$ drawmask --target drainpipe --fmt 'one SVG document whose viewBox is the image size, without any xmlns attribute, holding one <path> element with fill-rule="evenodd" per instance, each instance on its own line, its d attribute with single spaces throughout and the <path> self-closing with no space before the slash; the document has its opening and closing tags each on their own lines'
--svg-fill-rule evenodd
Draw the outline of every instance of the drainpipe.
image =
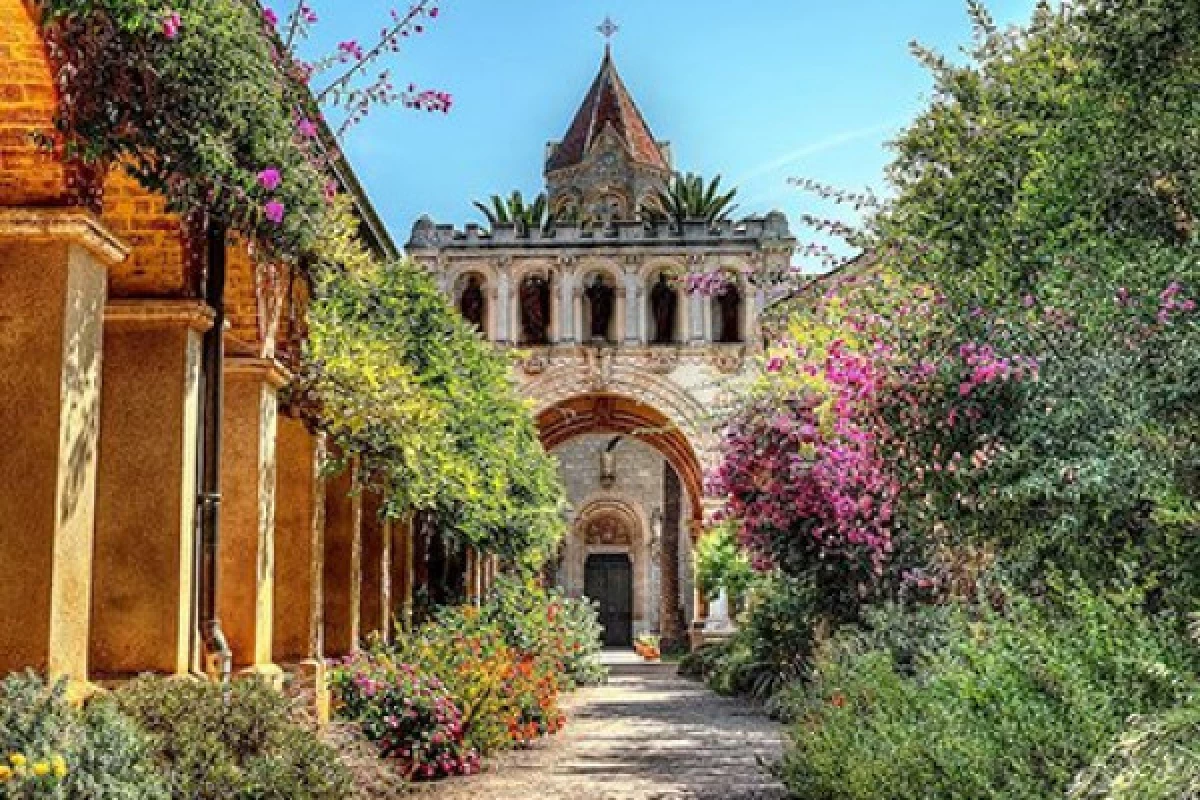
<svg viewBox="0 0 1200 800">
<path fill-rule="evenodd" d="M 232 654 L 217 616 L 218 554 L 220 523 L 220 451 L 223 398 L 223 335 L 225 323 L 226 246 L 227 224 L 211 216 L 207 220 L 207 264 L 205 286 L 205 301 L 214 314 L 213 326 L 204 335 L 202 361 L 202 419 L 199 434 L 199 475 L 196 577 L 199 623 L 202 651 L 202 668 L 209 677 L 228 681 L 232 670 Z"/>
</svg>

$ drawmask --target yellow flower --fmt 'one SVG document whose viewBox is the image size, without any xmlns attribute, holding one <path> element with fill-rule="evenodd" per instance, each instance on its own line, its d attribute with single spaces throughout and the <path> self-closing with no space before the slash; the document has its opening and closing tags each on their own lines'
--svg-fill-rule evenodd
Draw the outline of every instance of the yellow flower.
<svg viewBox="0 0 1200 800">
<path fill-rule="evenodd" d="M 34 775 L 38 777 L 44 777 L 50 773 L 50 764 L 45 761 L 39 761 L 34 764 L 32 770 Z"/>
<path fill-rule="evenodd" d="M 12 769 L 6 765 L 0 765 L 0 783 L 8 782 L 12 778 L 13 774 Z"/>
<path fill-rule="evenodd" d="M 23 754 L 19 753 L 12 753 L 9 757 L 10 763 L 15 767 L 23 767 L 27 762 L 27 760 Z"/>
<path fill-rule="evenodd" d="M 63 756 L 55 754 L 51 759 L 51 763 L 53 771 L 56 777 L 61 778 L 67 774 L 68 770 L 66 762 Z"/>
</svg>

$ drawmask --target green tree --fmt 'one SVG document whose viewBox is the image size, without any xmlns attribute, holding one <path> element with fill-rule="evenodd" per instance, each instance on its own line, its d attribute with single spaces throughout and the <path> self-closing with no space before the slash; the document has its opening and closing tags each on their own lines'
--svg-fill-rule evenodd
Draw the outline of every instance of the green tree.
<svg viewBox="0 0 1200 800">
<path fill-rule="evenodd" d="M 545 229 L 555 222 L 555 216 L 550 213 L 546 192 L 539 193 L 531 203 L 526 203 L 520 190 L 515 190 L 507 197 L 492 195 L 488 203 L 475 201 L 474 205 L 486 218 L 490 227 L 494 229 L 499 225 L 514 224 L 520 232 Z"/>
<path fill-rule="evenodd" d="M 690 221 L 700 221 L 712 223 L 729 219 L 736 208 L 733 202 L 737 192 L 736 188 L 721 192 L 721 176 L 715 176 L 706 184 L 702 176 L 692 173 L 683 175 L 675 174 L 664 189 L 658 190 L 652 202 L 642 207 L 642 214 L 654 221 L 669 221 L 677 225 Z"/>
</svg>

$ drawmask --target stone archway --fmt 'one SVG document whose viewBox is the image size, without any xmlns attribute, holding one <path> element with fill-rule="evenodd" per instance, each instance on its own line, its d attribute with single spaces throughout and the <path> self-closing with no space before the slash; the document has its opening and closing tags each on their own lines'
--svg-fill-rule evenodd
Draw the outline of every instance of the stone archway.
<svg viewBox="0 0 1200 800">
<path fill-rule="evenodd" d="M 612 529 L 643 531 L 641 544 L 609 543 L 621 552 L 644 553 L 643 559 L 634 558 L 636 630 L 657 630 L 671 647 L 686 642 L 684 594 L 689 594 L 693 613 L 700 613 L 701 605 L 686 586 L 694 583 L 690 555 L 704 513 L 703 470 L 690 438 L 661 411 L 629 397 L 611 394 L 584 394 L 564 400 L 542 410 L 537 417 L 542 443 L 548 451 L 572 450 L 571 442 L 593 440 L 584 446 L 593 448 L 611 433 L 607 449 L 611 452 L 625 437 L 639 442 L 644 453 L 655 454 L 654 476 L 647 472 L 645 456 L 641 456 L 642 467 L 627 490 L 602 496 L 609 505 L 597 506 L 594 495 L 585 499 L 565 551 L 563 582 L 566 589 L 582 589 L 584 564 L 592 535 L 596 509 L 623 505 L 627 509 L 639 502 L 647 503 L 637 524 L 620 522 L 616 517 L 599 517 L 604 524 L 613 519 Z M 582 474 L 579 463 L 564 464 L 564 474 L 577 481 Z M 648 508 L 655 508 L 655 522 L 647 519 Z M 643 497 L 652 485 L 656 498 Z M 589 460 L 598 454 L 590 451 Z"/>
<path fill-rule="evenodd" d="M 631 398 L 612 394 L 597 393 L 572 397 L 542 410 L 536 417 L 542 445 L 549 451 L 573 438 L 591 433 L 610 433 L 631 436 L 649 445 L 662 454 L 676 471 L 687 493 L 693 521 L 701 521 L 704 507 L 703 467 L 695 449 L 685 432 L 663 413 L 652 407 Z"/>
</svg>

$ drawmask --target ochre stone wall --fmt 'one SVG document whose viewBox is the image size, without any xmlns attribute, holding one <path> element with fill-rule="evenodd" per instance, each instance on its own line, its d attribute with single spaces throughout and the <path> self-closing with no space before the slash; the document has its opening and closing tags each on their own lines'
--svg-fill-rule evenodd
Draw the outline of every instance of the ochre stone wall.
<svg viewBox="0 0 1200 800">
<path fill-rule="evenodd" d="M 53 132 L 58 103 L 52 67 L 31 5 L 24 0 L 0 0 L 0 63 L 3 67 L 3 79 L 0 83 L 0 206 L 33 206 L 64 205 L 68 199 L 66 170 L 56 156 L 43 150 L 31 136 L 33 132 Z"/>
</svg>

